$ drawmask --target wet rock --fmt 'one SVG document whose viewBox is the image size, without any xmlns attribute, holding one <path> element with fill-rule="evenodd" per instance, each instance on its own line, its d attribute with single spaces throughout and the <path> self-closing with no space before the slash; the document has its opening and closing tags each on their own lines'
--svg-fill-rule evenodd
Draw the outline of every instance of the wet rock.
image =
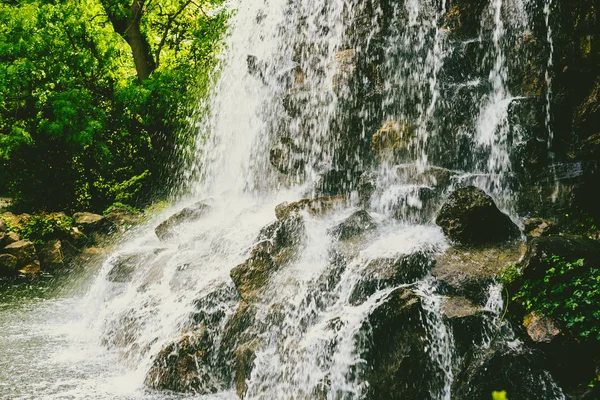
<svg viewBox="0 0 600 400">
<path fill-rule="evenodd" d="M 550 343 L 560 336 L 562 333 L 557 323 L 552 319 L 537 312 L 533 312 L 526 316 L 523 324 L 530 339 L 537 343 Z"/>
<path fill-rule="evenodd" d="M 256 248 L 252 253 L 251 257 L 245 262 L 237 266 L 231 270 L 230 275 L 241 298 L 249 302 L 255 300 L 257 296 L 257 292 L 267 284 L 271 274 L 277 270 L 278 266 L 274 261 L 270 253 Z"/>
<path fill-rule="evenodd" d="M 64 267 L 64 258 L 62 245 L 61 241 L 57 240 L 50 240 L 44 244 L 37 246 L 36 250 L 40 261 L 45 270 L 50 270 Z"/>
<path fill-rule="evenodd" d="M 452 247 L 436 257 L 436 263 L 431 273 L 437 280 L 442 293 L 451 296 L 464 297 L 482 306 L 487 301 L 489 288 L 501 271 L 507 267 L 518 263 L 526 250 L 525 246 L 521 243 L 508 243 L 503 245 L 484 248 L 472 248 Z"/>
<path fill-rule="evenodd" d="M 152 254 L 142 253 L 135 253 L 133 254 L 123 254 L 117 257 L 113 263 L 113 268 L 108 272 L 107 279 L 112 282 L 121 283 L 130 282 L 138 266 L 147 261 L 152 257 Z"/>
<path fill-rule="evenodd" d="M 446 235 L 456 242 L 464 244 L 477 244 L 501 242 L 518 236 L 519 230 L 509 217 L 498 209 L 491 197 L 482 190 L 473 186 L 469 186 L 457 190 L 452 193 L 442 207 L 435 222 L 442 228 Z"/>
<path fill-rule="evenodd" d="M 342 169 L 332 169 L 322 174 L 321 175 L 315 186 L 315 192 L 324 196 L 334 196 L 347 194 L 356 188 L 363 172 L 354 168 L 354 167 L 349 166 Z"/>
<path fill-rule="evenodd" d="M 239 346 L 236 351 L 235 368 L 235 386 L 238 397 L 243 398 L 247 389 L 247 380 L 250 378 L 256 356 L 256 351 L 261 348 L 262 343 L 259 339 L 255 339 Z"/>
<path fill-rule="evenodd" d="M 16 257 L 10 254 L 0 254 L 0 277 L 10 277 L 16 275 L 17 271 L 17 266 L 18 262 Z"/>
<path fill-rule="evenodd" d="M 335 196 L 321 197 L 313 199 L 305 199 L 291 203 L 284 202 L 276 207 L 275 212 L 277 219 L 281 221 L 288 219 L 292 214 L 304 211 L 314 216 L 321 216 L 333 210 L 338 209 L 344 206 L 346 202 L 345 197 L 340 195 L 341 196 Z"/>
<path fill-rule="evenodd" d="M 415 127 L 408 123 L 403 121 L 388 121 L 372 136 L 372 151 L 380 157 L 385 158 L 391 157 L 398 162 L 405 159 L 410 155 L 410 148 L 415 136 Z"/>
<path fill-rule="evenodd" d="M 461 357 L 470 350 L 475 345 L 480 344 L 484 340 L 485 334 L 484 325 L 486 317 L 491 316 L 492 313 L 485 311 L 481 305 L 473 303 L 471 300 L 461 297 L 449 297 L 444 299 L 441 310 L 445 324 L 451 328 L 453 336 L 456 354 Z"/>
<path fill-rule="evenodd" d="M 337 64 L 336 74 L 333 78 L 333 83 L 334 87 L 342 87 L 348 85 L 356 69 L 356 53 L 355 49 L 346 49 L 335 54 L 335 57 Z"/>
<path fill-rule="evenodd" d="M 530 400 L 557 398 L 556 390 L 551 378 L 545 371 L 545 365 L 540 355 L 525 348 L 519 347 L 509 347 L 508 345 L 496 344 L 489 348 L 476 351 L 466 361 L 466 366 L 456 377 L 452 391 L 452 398 L 459 400 L 488 399 L 493 391 L 506 391 L 509 399 L 514 398 Z"/>
<path fill-rule="evenodd" d="M 184 223 L 191 222 L 203 217 L 209 210 L 210 206 L 202 202 L 200 202 L 190 207 L 187 207 L 176 213 L 160 224 L 155 229 L 155 233 L 159 239 L 163 241 L 171 238 L 174 236 L 176 227 Z"/>
<path fill-rule="evenodd" d="M 430 257 L 423 253 L 419 252 L 414 254 L 404 255 L 394 258 L 386 258 L 374 259 L 368 263 L 361 274 L 361 279 L 356 285 L 349 299 L 350 303 L 354 305 L 362 303 L 370 296 L 378 290 L 389 287 L 405 284 L 413 283 L 426 276 L 432 268 L 435 262 Z"/>
<path fill-rule="evenodd" d="M 548 259 L 553 256 L 558 256 L 567 261 L 571 262 L 580 259 L 585 259 L 585 266 L 596 266 L 600 265 L 600 242 L 585 238 L 573 236 L 574 237 L 558 236 L 543 237 L 535 238 L 528 243 L 527 250 L 521 263 L 522 277 L 525 280 L 534 280 L 543 277 L 549 266 Z"/>
<path fill-rule="evenodd" d="M 272 166 L 273 166 L 280 172 L 284 174 L 294 173 L 298 173 L 302 172 L 305 164 L 302 151 L 298 146 L 297 147 L 291 138 L 280 138 L 280 142 L 269 150 L 269 160 Z"/>
<path fill-rule="evenodd" d="M 359 210 L 353 214 L 344 221 L 330 230 L 330 234 L 340 240 L 346 240 L 373 230 L 376 228 L 376 223 L 366 210 Z"/>
<path fill-rule="evenodd" d="M 141 213 L 137 213 L 125 208 L 114 208 L 111 212 L 105 215 L 105 219 L 108 221 L 110 225 L 116 227 L 117 230 L 122 233 L 123 232 L 132 226 L 140 222 L 142 215 Z"/>
<path fill-rule="evenodd" d="M 211 369 L 212 345 L 212 340 L 204 327 L 200 327 L 196 330 L 185 333 L 180 340 L 165 347 L 155 358 L 145 380 L 146 385 L 158 390 L 171 390 L 177 392 L 190 392 L 198 394 L 211 394 L 222 390 L 225 385 Z"/>
<path fill-rule="evenodd" d="M 7 230 L 7 226 L 5 222 L 1 217 L 0 219 L 0 233 L 6 233 L 8 229 Z"/>
<path fill-rule="evenodd" d="M 416 164 L 403 164 L 395 166 L 395 170 L 398 177 L 401 181 L 410 184 L 434 187 L 444 187 L 448 186 L 457 174 L 455 171 L 446 168 L 434 166 L 428 166 L 421 170 Z"/>
<path fill-rule="evenodd" d="M 366 206 L 370 205 L 371 198 L 374 193 L 376 189 L 376 179 L 373 173 L 363 173 L 360 178 L 357 187 L 358 197 L 361 205 Z"/>
<path fill-rule="evenodd" d="M 424 312 L 419 296 L 409 290 L 400 288 L 392 292 L 386 301 L 373 311 L 363 329 L 368 333 L 367 349 L 361 355 L 366 363 L 364 377 L 369 384 L 365 398 L 370 400 L 381 399 L 423 399 L 430 398 L 429 388 L 435 384 L 435 371 L 428 361 L 427 346 L 429 345 L 424 323 Z"/>
<path fill-rule="evenodd" d="M 306 236 L 304 221 L 300 215 L 296 214 L 292 214 L 282 221 L 276 221 L 266 226 L 261 230 L 257 239 L 258 244 L 256 248 L 266 251 L 274 257 L 278 258 L 280 253 L 286 249 L 296 249 L 304 240 Z M 288 255 L 291 252 L 287 251 Z M 280 255 L 285 258 L 285 255 Z"/>
</svg>

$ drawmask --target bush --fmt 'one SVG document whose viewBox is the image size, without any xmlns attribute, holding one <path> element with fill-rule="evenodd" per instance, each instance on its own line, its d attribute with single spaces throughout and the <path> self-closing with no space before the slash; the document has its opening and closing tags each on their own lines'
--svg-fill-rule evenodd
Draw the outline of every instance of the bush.
<svg viewBox="0 0 600 400">
<path fill-rule="evenodd" d="M 547 259 L 548 267 L 543 277 L 534 281 L 524 281 L 513 299 L 527 311 L 537 311 L 557 321 L 575 335 L 585 340 L 600 340 L 600 268 L 586 265 L 584 258 L 569 262 L 555 255 Z M 519 267 L 515 265 L 517 272 Z"/>
<path fill-rule="evenodd" d="M 58 214 L 41 214 L 32 216 L 23 227 L 17 230 L 21 238 L 40 244 L 46 241 L 66 236 L 69 232 L 73 224 L 72 218 Z"/>
</svg>

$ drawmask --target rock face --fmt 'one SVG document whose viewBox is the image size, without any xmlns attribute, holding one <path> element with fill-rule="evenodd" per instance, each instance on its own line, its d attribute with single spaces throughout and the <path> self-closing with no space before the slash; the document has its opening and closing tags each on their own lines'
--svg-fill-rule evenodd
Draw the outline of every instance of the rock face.
<svg viewBox="0 0 600 400">
<path fill-rule="evenodd" d="M 251 301 L 256 298 L 257 291 L 266 285 L 271 274 L 278 269 L 278 265 L 273 260 L 269 252 L 261 250 L 254 250 L 250 258 L 245 262 L 232 269 L 230 274 L 232 279 L 235 284 L 239 294 L 245 301 Z"/>
<path fill-rule="evenodd" d="M 558 233 L 558 227 L 555 222 L 538 218 L 532 218 L 525 221 L 524 225 L 525 225 L 524 233 L 529 237 L 538 237 L 547 236 Z"/>
<path fill-rule="evenodd" d="M 324 214 L 337 208 L 341 208 L 345 203 L 345 199 L 344 196 L 330 196 L 328 197 L 321 197 L 313 199 L 305 199 L 292 203 L 282 203 L 276 207 L 275 212 L 277 219 L 281 221 L 290 217 L 293 213 L 297 213 L 303 211 L 307 212 L 312 215 L 319 216 Z"/>
<path fill-rule="evenodd" d="M 185 333 L 179 341 L 164 348 L 156 357 L 153 364 L 146 377 L 146 385 L 158 390 L 170 390 L 178 392 L 191 392 L 199 394 L 206 394 L 215 393 L 223 388 L 223 384 L 210 370 L 207 366 L 211 364 L 212 348 L 212 341 L 206 330 L 201 327 L 197 330 Z"/>
<path fill-rule="evenodd" d="M 155 233 L 160 240 L 167 240 L 174 236 L 175 228 L 179 225 L 187 222 L 191 222 L 200 218 L 206 214 L 209 210 L 210 206 L 202 202 L 200 202 L 190 207 L 187 207 L 170 217 L 155 228 Z"/>
<path fill-rule="evenodd" d="M 491 197 L 482 190 L 473 186 L 469 186 L 457 190 L 452 193 L 442 207 L 435 222 L 443 229 L 446 235 L 454 241 L 463 244 L 479 244 L 501 242 L 518 236 L 519 230 L 507 215 L 499 211 Z"/>
</svg>

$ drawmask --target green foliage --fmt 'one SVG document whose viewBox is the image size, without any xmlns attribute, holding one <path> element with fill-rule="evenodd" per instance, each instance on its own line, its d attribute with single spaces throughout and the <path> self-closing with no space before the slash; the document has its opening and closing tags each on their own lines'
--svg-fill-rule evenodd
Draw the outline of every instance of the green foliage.
<svg viewBox="0 0 600 400">
<path fill-rule="evenodd" d="M 507 393 L 506 391 L 496 391 L 492 392 L 492 400 L 508 400 Z"/>
<path fill-rule="evenodd" d="M 126 204 L 121 203 L 119 202 L 115 202 L 105 210 L 104 209 L 103 215 L 107 215 L 112 212 L 115 211 L 124 211 L 130 213 L 135 214 L 139 213 L 139 210 Z"/>
<path fill-rule="evenodd" d="M 14 197 L 16 208 L 27 211 L 44 210 L 102 210 L 116 201 L 140 208 L 151 202 L 153 196 L 163 194 L 169 180 L 181 166 L 173 156 L 178 150 L 192 145 L 189 120 L 198 97 L 207 94 L 228 17 L 219 0 L 204 0 L 196 2 L 169 0 L 146 2 L 141 20 L 142 32 L 148 39 L 150 50 L 160 64 L 151 76 L 140 85 L 136 76 L 131 48 L 115 30 L 105 11 L 126 17 L 131 1 L 118 0 L 53 2 L 31 0 L 0 3 L 0 193 Z"/>
<path fill-rule="evenodd" d="M 543 277 L 534 281 L 524 281 L 513 299 L 524 307 L 528 311 L 538 311 L 558 321 L 571 332 L 583 339 L 600 340 L 600 269 L 586 265 L 584 260 L 566 261 L 555 255 L 547 259 L 548 267 Z"/>
<path fill-rule="evenodd" d="M 40 244 L 48 240 L 67 235 L 73 224 L 72 218 L 58 214 L 40 214 L 32 216 L 18 232 L 22 239 L 31 241 L 37 244 Z"/>
</svg>

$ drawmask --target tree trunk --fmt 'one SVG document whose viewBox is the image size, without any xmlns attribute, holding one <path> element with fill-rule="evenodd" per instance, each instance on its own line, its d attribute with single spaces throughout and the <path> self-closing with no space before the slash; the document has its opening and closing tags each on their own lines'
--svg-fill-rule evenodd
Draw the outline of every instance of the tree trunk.
<svg viewBox="0 0 600 400">
<path fill-rule="evenodd" d="M 156 64 L 153 58 L 148 40 L 141 31 L 140 23 L 143 15 L 143 7 L 146 0 L 133 0 L 132 4 L 127 8 L 125 13 L 121 13 L 107 0 L 102 0 L 102 4 L 112 24 L 115 31 L 126 40 L 131 49 L 139 82 L 141 83 L 150 76 L 156 68 Z"/>
</svg>

